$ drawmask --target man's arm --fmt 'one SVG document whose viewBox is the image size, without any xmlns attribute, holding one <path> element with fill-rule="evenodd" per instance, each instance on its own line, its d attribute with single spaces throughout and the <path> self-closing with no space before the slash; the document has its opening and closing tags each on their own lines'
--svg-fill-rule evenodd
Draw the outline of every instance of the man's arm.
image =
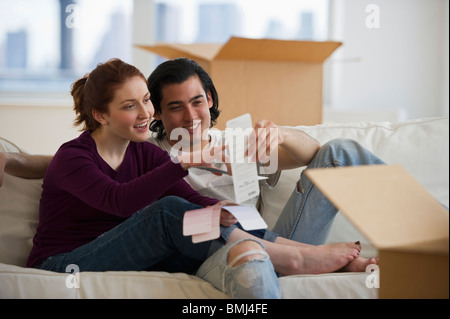
<svg viewBox="0 0 450 319">
<path fill-rule="evenodd" d="M 279 165 L 280 169 L 289 169 L 308 165 L 312 159 L 313 159 L 320 147 L 320 143 L 316 140 L 304 132 L 297 129 L 284 127 L 280 127 L 281 134 L 283 135 L 283 142 L 279 146 L 278 153 L 279 151 Z"/>
<path fill-rule="evenodd" d="M 5 172 L 12 175 L 24 178 L 35 179 L 43 178 L 50 162 L 53 156 L 39 155 L 34 155 L 18 153 L 4 153 L 0 152 L 0 187 L 3 181 L 3 177 Z"/>
<path fill-rule="evenodd" d="M 277 147 L 278 155 L 278 170 L 290 169 L 308 165 L 320 148 L 319 142 L 301 130 L 285 127 L 280 127 L 274 124 L 273 122 L 265 120 L 256 121 L 255 127 L 255 131 L 257 135 L 257 139 L 258 149 L 257 154 L 271 154 Z M 258 161 L 264 163 L 264 159 L 258 156 Z"/>
</svg>

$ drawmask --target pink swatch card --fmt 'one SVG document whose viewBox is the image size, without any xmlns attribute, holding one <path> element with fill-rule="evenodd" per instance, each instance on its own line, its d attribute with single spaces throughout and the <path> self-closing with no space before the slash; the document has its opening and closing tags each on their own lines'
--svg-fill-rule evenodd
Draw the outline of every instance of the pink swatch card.
<svg viewBox="0 0 450 319">
<path fill-rule="evenodd" d="M 215 239 L 220 236 L 220 208 L 207 207 L 209 208 L 196 209 L 196 210 L 186 211 L 184 216 L 183 223 L 183 235 L 188 236 L 192 235 L 192 239 L 193 243 L 196 243 Z"/>
<path fill-rule="evenodd" d="M 183 235 L 186 236 L 198 234 L 203 233 L 210 232 L 212 227 L 212 208 L 204 208 L 202 209 L 193 210 L 189 211 L 186 211 L 184 216 L 183 223 Z"/>
</svg>

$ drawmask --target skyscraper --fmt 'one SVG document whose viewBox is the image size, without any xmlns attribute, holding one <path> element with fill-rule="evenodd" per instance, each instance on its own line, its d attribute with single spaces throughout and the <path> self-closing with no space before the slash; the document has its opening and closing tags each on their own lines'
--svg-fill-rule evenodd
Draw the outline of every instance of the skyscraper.
<svg viewBox="0 0 450 319">
<path fill-rule="evenodd" d="M 28 38 L 26 30 L 21 30 L 17 32 L 11 32 L 7 33 L 6 46 L 6 68 L 27 68 L 27 55 L 28 47 L 27 40 Z"/>
<path fill-rule="evenodd" d="M 206 42 L 223 43 L 227 41 L 230 36 L 237 35 L 240 29 L 241 18 L 238 9 L 235 4 L 227 3 L 222 4 L 199 4 L 199 25 L 197 41 L 200 42 Z"/>
<path fill-rule="evenodd" d="M 73 69 L 73 38 L 74 28 L 71 28 L 66 25 L 66 21 L 68 14 L 65 9 L 71 4 L 75 4 L 77 2 L 74 0 L 60 0 L 60 45 L 61 58 L 60 63 L 60 69 Z"/>
</svg>

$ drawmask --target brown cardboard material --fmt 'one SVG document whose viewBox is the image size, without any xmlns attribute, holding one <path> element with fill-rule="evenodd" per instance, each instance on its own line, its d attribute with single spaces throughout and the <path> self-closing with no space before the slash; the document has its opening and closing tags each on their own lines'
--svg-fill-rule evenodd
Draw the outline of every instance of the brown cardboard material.
<svg viewBox="0 0 450 319">
<path fill-rule="evenodd" d="M 136 45 L 136 46 L 169 59 L 180 57 L 186 57 L 195 60 L 209 73 L 213 80 L 219 95 L 219 107 L 222 111 L 216 126 L 220 129 L 225 129 L 227 121 L 245 113 L 250 113 L 254 120 L 263 119 L 268 119 L 280 125 L 314 125 L 322 122 L 322 112 L 323 62 L 342 44 L 338 42 L 292 41 L 267 39 L 254 39 L 231 37 L 226 44 L 177 44 L 163 43 L 150 46 Z"/>
<path fill-rule="evenodd" d="M 374 165 L 366 166 L 306 170 L 305 173 L 322 192 L 361 232 L 379 250 L 379 298 L 449 298 L 449 212 L 438 202 L 400 165 Z"/>
</svg>

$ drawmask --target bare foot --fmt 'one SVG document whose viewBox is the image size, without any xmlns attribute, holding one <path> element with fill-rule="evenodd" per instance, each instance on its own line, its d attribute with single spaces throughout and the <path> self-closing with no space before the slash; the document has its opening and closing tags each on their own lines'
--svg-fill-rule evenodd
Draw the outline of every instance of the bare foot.
<svg viewBox="0 0 450 319">
<path fill-rule="evenodd" d="M 379 260 L 375 257 L 369 258 L 369 259 L 361 257 L 359 257 L 354 260 L 350 262 L 345 266 L 341 269 L 338 271 L 349 272 L 365 272 L 368 265 L 373 264 L 377 264 Z"/>
<path fill-rule="evenodd" d="M 293 249 L 292 253 L 294 254 L 290 260 L 294 262 L 288 263 L 289 267 L 285 268 L 286 264 L 278 265 L 273 261 L 276 271 L 284 275 L 305 274 L 317 274 L 334 272 L 339 270 L 358 258 L 361 248 L 359 243 L 334 243 L 332 244 L 304 247 L 299 247 L 291 246 L 290 249 Z"/>
</svg>

